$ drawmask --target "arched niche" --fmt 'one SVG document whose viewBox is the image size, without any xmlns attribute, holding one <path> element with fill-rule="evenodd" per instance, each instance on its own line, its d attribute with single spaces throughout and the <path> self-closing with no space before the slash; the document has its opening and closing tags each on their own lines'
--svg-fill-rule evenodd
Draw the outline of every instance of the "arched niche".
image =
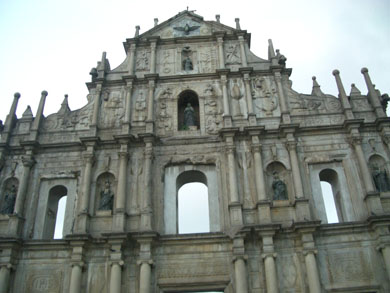
<svg viewBox="0 0 390 293">
<path fill-rule="evenodd" d="M 328 223 L 333 222 L 343 222 L 342 201 L 342 193 L 340 183 L 338 177 L 338 175 L 336 171 L 332 169 L 325 169 L 319 172 L 319 176 L 320 182 L 327 182 L 330 186 L 332 190 L 327 190 L 323 187 L 321 188 L 322 192 L 322 197 L 323 199 Z M 337 221 L 330 221 L 330 218 L 334 216 L 335 213 L 337 216 Z M 331 194 L 326 194 L 327 192 L 331 192 Z"/>
<path fill-rule="evenodd" d="M 187 183 L 198 182 L 207 185 L 208 191 L 208 204 L 209 214 L 208 212 L 210 232 L 216 232 L 221 230 L 220 218 L 219 195 L 219 191 L 216 171 L 214 165 L 177 165 L 173 166 L 166 166 L 164 174 L 164 234 L 178 234 L 178 192 L 181 187 Z"/>
<path fill-rule="evenodd" d="M 177 107 L 178 111 L 177 116 L 178 114 L 178 129 L 179 131 L 184 130 L 195 130 L 200 129 L 200 121 L 199 100 L 198 96 L 194 91 L 190 90 L 185 90 L 179 94 L 178 102 Z M 185 111 L 189 104 L 190 104 L 193 109 L 194 122 L 194 126 L 187 126 L 185 122 Z"/>
<path fill-rule="evenodd" d="M 390 192 L 390 181 L 389 174 L 385 159 L 381 156 L 377 154 L 373 154 L 369 159 L 369 164 L 372 177 L 374 183 L 377 190 L 377 191 L 382 192 Z"/>
<path fill-rule="evenodd" d="M 289 200 L 293 195 L 293 188 L 292 182 L 290 177 L 290 173 L 282 163 L 277 161 L 269 163 L 266 169 L 267 185 L 267 192 L 271 200 Z"/>
<path fill-rule="evenodd" d="M 98 176 L 96 183 L 95 210 L 98 212 L 103 211 L 107 212 L 108 210 L 112 212 L 114 204 L 116 192 L 115 190 L 116 188 L 115 177 L 112 173 L 104 172 Z"/>
<path fill-rule="evenodd" d="M 0 213 L 3 214 L 12 214 L 14 210 L 15 203 L 19 184 L 18 179 L 14 177 L 10 177 L 12 178 L 9 178 L 4 182 L 1 194 L 1 204 Z"/>
</svg>

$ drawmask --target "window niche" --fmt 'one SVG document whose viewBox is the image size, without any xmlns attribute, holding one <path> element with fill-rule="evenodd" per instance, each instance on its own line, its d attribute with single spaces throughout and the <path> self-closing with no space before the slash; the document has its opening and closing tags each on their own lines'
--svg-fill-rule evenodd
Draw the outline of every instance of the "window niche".
<svg viewBox="0 0 390 293">
<path fill-rule="evenodd" d="M 66 201 L 59 212 L 59 203 L 62 198 L 68 196 L 68 191 L 66 187 L 62 185 L 56 185 L 49 190 L 48 201 L 45 216 L 43 231 L 43 239 L 53 239 L 55 235 L 56 222 L 61 223 L 56 230 L 58 230 L 56 238 L 62 238 L 64 225 L 64 220 Z"/>
<path fill-rule="evenodd" d="M 327 219 L 327 223 L 338 223 L 343 221 L 342 204 L 341 186 L 340 185 L 337 172 L 332 169 L 324 169 L 319 173 L 319 177 L 321 184 L 322 197 L 324 202 L 326 215 Z"/>
<path fill-rule="evenodd" d="M 194 91 L 190 90 L 185 90 L 179 95 L 178 104 L 178 131 L 185 130 L 196 130 L 200 129 L 199 101 L 198 95 Z"/>
<path fill-rule="evenodd" d="M 95 209 L 97 215 L 111 215 L 113 210 L 115 195 L 115 176 L 108 172 L 106 172 L 98 176 L 96 188 L 96 194 Z"/>
<path fill-rule="evenodd" d="M 2 198 L 1 203 L 0 214 L 13 214 L 15 205 L 18 188 L 18 179 L 14 177 L 12 177 L 7 179 L 4 183 L 2 193 Z"/>
</svg>

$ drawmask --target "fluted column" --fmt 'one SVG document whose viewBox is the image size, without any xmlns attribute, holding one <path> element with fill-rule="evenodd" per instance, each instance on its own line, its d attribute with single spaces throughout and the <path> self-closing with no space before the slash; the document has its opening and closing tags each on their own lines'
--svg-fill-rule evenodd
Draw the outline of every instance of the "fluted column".
<svg viewBox="0 0 390 293">
<path fill-rule="evenodd" d="M 363 181 L 365 187 L 367 192 L 375 192 L 375 188 L 372 179 L 371 173 L 368 166 L 367 162 L 365 158 L 361 144 L 363 140 L 359 137 L 354 137 L 350 140 L 352 140 L 352 144 L 354 147 L 357 157 L 359 166 L 362 173 Z"/>
<path fill-rule="evenodd" d="M 127 84 L 126 91 L 125 108 L 125 114 L 124 123 L 126 124 L 130 124 L 131 112 L 131 100 L 133 85 L 132 81 L 129 81 Z"/>
<path fill-rule="evenodd" d="M 154 74 L 155 72 L 156 74 L 156 42 L 154 41 L 152 42 L 151 43 L 151 62 L 150 69 L 151 67 L 150 73 Z"/>
<path fill-rule="evenodd" d="M 2 264 L 0 270 L 0 293 L 7 293 L 8 291 L 10 279 L 11 270 L 12 266 L 11 264 Z"/>
<path fill-rule="evenodd" d="M 387 273 L 387 275 L 390 281 L 390 246 L 386 245 L 382 245 L 378 247 L 378 250 L 380 250 L 383 256 Z"/>
<path fill-rule="evenodd" d="M 72 265 L 71 276 L 70 280 L 69 293 L 81 293 L 81 288 L 82 272 L 82 268 L 83 264 L 81 263 L 75 263 L 73 264 Z"/>
<path fill-rule="evenodd" d="M 370 77 L 368 73 L 368 69 L 366 68 L 362 68 L 361 71 L 364 77 L 369 94 L 369 97 L 371 104 L 375 110 L 377 117 L 386 117 L 386 115 L 381 105 L 380 98 L 377 93 L 371 81 Z"/>
<path fill-rule="evenodd" d="M 129 75 L 133 75 L 134 73 L 135 54 L 136 48 L 136 44 L 131 44 L 129 50 Z"/>
<path fill-rule="evenodd" d="M 298 198 L 302 198 L 304 197 L 302 181 L 299 165 L 299 163 L 296 148 L 296 142 L 294 141 L 288 141 L 287 146 L 289 153 L 291 165 L 293 176 L 294 185 L 295 195 Z"/>
<path fill-rule="evenodd" d="M 248 108 L 248 114 L 252 114 L 254 113 L 253 106 L 252 97 L 250 81 L 250 77 L 248 73 L 245 73 L 244 76 L 245 89 L 246 93 L 246 97 Z"/>
<path fill-rule="evenodd" d="M 123 261 L 118 261 L 120 262 L 112 262 L 111 266 L 110 283 L 110 293 L 120 293 L 121 291 L 121 280 L 122 271 Z"/>
<path fill-rule="evenodd" d="M 238 38 L 241 52 L 241 56 L 242 64 L 243 67 L 247 67 L 248 66 L 247 61 L 247 59 L 245 49 L 245 44 L 243 36 L 239 36 Z"/>
<path fill-rule="evenodd" d="M 147 138 L 149 139 L 145 139 L 144 163 L 144 193 L 142 198 L 141 207 L 141 231 L 145 231 L 152 230 L 152 180 L 151 182 L 152 173 L 151 175 L 152 170 L 151 166 L 153 158 L 153 151 L 152 138 Z"/>
<path fill-rule="evenodd" d="M 317 266 L 315 255 L 316 251 L 312 250 L 308 250 L 310 251 L 304 251 L 306 269 L 308 278 L 309 288 L 310 293 L 321 293 L 321 288 L 318 269 Z"/>
<path fill-rule="evenodd" d="M 236 167 L 235 160 L 234 152 L 235 150 L 235 146 L 231 145 L 230 145 L 226 147 L 226 148 L 228 160 L 228 166 L 229 180 L 230 202 L 233 203 L 238 203 L 239 201 L 237 183 Z"/>
<path fill-rule="evenodd" d="M 96 127 L 98 122 L 98 118 L 100 105 L 101 96 L 102 86 L 101 84 L 97 84 L 94 99 L 93 114 L 92 116 L 91 127 Z"/>
<path fill-rule="evenodd" d="M 265 272 L 266 282 L 267 293 L 277 293 L 278 291 L 277 275 L 276 270 L 275 262 L 274 258 L 276 257 L 276 253 L 274 252 L 273 237 L 274 236 L 270 235 L 267 234 L 262 236 L 263 248 L 263 252 L 262 257 L 264 261 Z"/>
<path fill-rule="evenodd" d="M 230 110 L 228 97 L 227 86 L 227 77 L 224 75 L 222 75 L 221 78 L 222 89 L 223 97 L 223 103 L 224 115 L 230 115 Z"/>
<path fill-rule="evenodd" d="M 236 292 L 239 293 L 244 293 L 248 292 L 247 274 L 246 269 L 245 261 L 243 257 L 242 256 L 240 257 L 236 257 L 234 261 L 235 274 L 236 288 Z"/>
<path fill-rule="evenodd" d="M 149 84 L 148 99 L 147 117 L 148 122 L 149 121 L 153 121 L 153 111 L 154 101 L 154 97 L 155 81 L 153 80 L 149 80 Z"/>
<path fill-rule="evenodd" d="M 282 77 L 280 72 L 276 71 L 277 72 L 274 72 L 275 81 L 277 86 L 278 93 L 280 105 L 280 109 L 282 114 L 282 122 L 285 123 L 290 123 L 289 111 L 288 110 L 286 99 L 283 88 L 282 83 Z"/>
<path fill-rule="evenodd" d="M 226 68 L 225 67 L 224 53 L 223 46 L 223 37 L 217 37 L 217 42 L 219 58 L 220 64 L 219 68 L 222 69 Z"/>
<path fill-rule="evenodd" d="M 32 151 L 28 151 L 26 157 L 25 155 L 22 159 L 23 167 L 23 173 L 22 178 L 19 185 L 15 204 L 14 213 L 20 216 L 23 216 L 24 204 L 30 176 L 30 172 L 33 165 L 34 165 L 35 161 L 32 155 Z"/>
<path fill-rule="evenodd" d="M 352 108 L 350 104 L 344 88 L 340 77 L 340 73 L 339 70 L 334 70 L 333 73 L 334 77 L 335 75 L 336 82 L 338 89 L 339 93 L 339 97 L 341 101 L 342 107 L 343 108 L 346 119 L 354 119 L 354 114 L 353 116 Z"/>
</svg>

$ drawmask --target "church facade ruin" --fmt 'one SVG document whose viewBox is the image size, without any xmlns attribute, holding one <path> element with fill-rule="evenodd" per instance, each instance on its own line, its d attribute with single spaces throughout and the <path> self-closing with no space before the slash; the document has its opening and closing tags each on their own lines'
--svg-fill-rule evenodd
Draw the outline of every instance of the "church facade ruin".
<svg viewBox="0 0 390 293">
<path fill-rule="evenodd" d="M 36 115 L 28 108 L 19 119 L 15 114 L 20 94 L 16 95 L 1 132 L 0 151 L 0 293 L 127 292 L 135 293 L 202 292 L 248 293 L 273 292 L 390 292 L 390 122 L 385 113 L 388 96 L 380 93 L 371 82 L 367 68 L 361 70 L 369 93 L 363 94 L 353 85 L 347 96 L 338 70 L 333 71 L 339 93 L 338 97 L 323 93 L 314 76 L 312 94 L 302 94 L 293 90 L 285 57 L 269 43 L 268 58 L 259 58 L 250 51 L 250 34 L 241 28 L 237 18 L 235 29 L 222 24 L 218 15 L 216 21 L 207 21 L 191 11 L 184 11 L 141 34 L 137 26 L 135 36 L 123 42 L 127 58 L 117 68 L 111 69 L 105 53 L 90 74 L 88 101 L 83 108 L 71 111 L 65 98 L 58 112 L 44 118 L 43 113 L 47 92 L 43 91 Z M 208 189 L 209 233 L 181 234 L 178 230 L 178 189 L 190 182 L 204 183 Z M 62 239 L 54 239 L 59 201 L 66 196 L 66 205 Z M 332 188 L 330 199 L 325 199 L 320 182 L 327 182 Z M 329 223 L 328 201 L 332 203 L 337 223 Z"/>
</svg>

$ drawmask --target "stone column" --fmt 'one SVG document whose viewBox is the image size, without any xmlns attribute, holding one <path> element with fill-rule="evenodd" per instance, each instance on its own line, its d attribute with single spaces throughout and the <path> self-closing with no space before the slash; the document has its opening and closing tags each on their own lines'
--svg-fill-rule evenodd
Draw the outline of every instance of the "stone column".
<svg viewBox="0 0 390 293">
<path fill-rule="evenodd" d="M 222 89 L 223 95 L 223 103 L 224 115 L 230 115 L 230 110 L 228 97 L 227 86 L 227 79 L 226 75 L 222 75 L 221 78 Z"/>
<path fill-rule="evenodd" d="M 225 67 L 224 53 L 223 46 L 223 38 L 224 37 L 220 36 L 218 37 L 217 38 L 217 42 L 219 57 L 220 64 L 219 68 L 222 69 L 226 68 Z"/>
<path fill-rule="evenodd" d="M 82 268 L 83 264 L 81 263 L 73 263 L 72 265 L 71 276 L 70 280 L 69 293 L 81 293 L 81 288 L 82 272 Z"/>
<path fill-rule="evenodd" d="M 377 117 L 386 117 L 386 115 L 381 105 L 380 98 L 377 93 L 371 81 L 370 77 L 368 73 L 368 69 L 366 68 L 362 68 L 361 71 L 364 77 L 367 87 L 369 93 L 368 95 L 371 104 L 375 110 Z"/>
<path fill-rule="evenodd" d="M 390 278 L 390 246 L 386 245 L 380 245 L 378 248 L 382 253 L 384 260 L 387 273 L 389 280 Z"/>
<path fill-rule="evenodd" d="M 236 290 L 237 293 L 244 293 L 248 292 L 247 275 L 245 261 L 243 257 L 236 257 L 234 261 L 235 272 Z"/>
<path fill-rule="evenodd" d="M 27 155 L 22 158 L 23 168 L 23 174 L 18 188 L 16 200 L 15 204 L 14 213 L 22 217 L 23 215 L 24 209 L 24 205 L 30 174 L 31 169 L 35 162 L 35 161 L 32 155 L 32 150 L 28 150 L 25 154 Z"/>
<path fill-rule="evenodd" d="M 140 272 L 140 293 L 150 293 L 151 273 L 151 264 L 150 264 L 147 262 L 143 262 L 141 263 Z"/>
<path fill-rule="evenodd" d="M 339 93 L 339 97 L 341 101 L 342 107 L 343 108 L 346 119 L 354 119 L 354 114 L 353 116 L 352 108 L 350 104 L 344 88 L 340 77 L 340 73 L 339 70 L 335 70 L 332 72 L 335 77 Z"/>
<path fill-rule="evenodd" d="M 12 265 L 10 264 L 3 264 L 1 265 L 0 274 L 0 293 L 6 293 L 8 292 L 10 277 Z"/>
<path fill-rule="evenodd" d="M 136 48 L 136 44 L 131 44 L 129 50 L 129 75 L 133 75 L 134 73 L 135 54 Z"/>
<path fill-rule="evenodd" d="M 119 153 L 119 166 L 117 192 L 117 197 L 115 202 L 115 206 L 114 213 L 115 213 L 114 220 L 114 225 L 113 230 L 118 231 L 124 231 L 125 225 L 126 198 L 126 187 L 127 175 L 128 153 L 128 149 L 127 140 L 121 142 L 121 149 Z"/>
<path fill-rule="evenodd" d="M 247 67 L 248 66 L 247 61 L 245 49 L 245 44 L 243 36 L 239 36 L 238 38 L 241 52 L 241 56 L 242 64 L 243 67 Z"/>
<path fill-rule="evenodd" d="M 238 191 L 237 184 L 237 179 L 235 162 L 235 158 L 234 154 L 235 150 L 235 146 L 231 144 L 229 144 L 226 148 L 228 160 L 228 165 L 229 181 L 230 201 L 232 203 L 238 203 L 239 201 Z"/>
<path fill-rule="evenodd" d="M 260 223 L 266 223 L 271 222 L 271 216 L 269 202 L 266 192 L 266 186 L 261 153 L 261 146 L 258 134 L 255 133 L 252 137 L 252 151 L 254 158 L 255 183 L 256 186 L 257 202 L 258 215 Z"/>
<path fill-rule="evenodd" d="M 92 121 L 90 125 L 92 127 L 97 127 L 98 119 L 100 105 L 102 86 L 102 84 L 97 84 L 96 89 L 94 100 L 93 112 Z"/>
<path fill-rule="evenodd" d="M 262 235 L 263 247 L 263 252 L 262 257 L 264 261 L 265 271 L 266 283 L 267 293 L 277 293 L 278 291 L 277 275 L 276 270 L 275 262 L 274 258 L 276 257 L 276 253 L 274 252 L 273 237 L 273 236 L 267 233 L 268 234 Z"/>
<path fill-rule="evenodd" d="M 126 92 L 125 107 L 125 111 L 124 124 L 127 124 L 128 126 L 127 131 L 128 131 L 130 126 L 131 112 L 131 100 L 133 85 L 132 81 L 128 81 L 127 83 Z"/>
<path fill-rule="evenodd" d="M 151 67 L 150 73 L 152 73 L 152 74 L 156 73 L 156 43 L 157 42 L 153 41 L 151 43 L 151 60 L 150 69 Z"/>
<path fill-rule="evenodd" d="M 310 293 L 321 293 L 321 288 L 318 270 L 315 255 L 316 251 L 312 250 L 304 251 L 306 269 L 308 278 L 309 288 Z"/>
<path fill-rule="evenodd" d="M 361 145 L 362 141 L 361 137 L 352 137 L 352 144 L 354 147 L 357 157 L 359 166 L 362 173 L 363 181 L 365 187 L 367 192 L 376 192 L 376 190 L 373 183 L 371 173 L 364 155 L 363 150 Z"/>
<path fill-rule="evenodd" d="M 304 196 L 302 181 L 299 165 L 299 163 L 296 149 L 296 145 L 297 145 L 295 141 L 292 141 L 292 137 L 290 141 L 287 142 L 287 147 L 289 152 L 290 160 L 291 165 L 294 184 L 295 196 L 298 198 L 303 198 Z"/>
<path fill-rule="evenodd" d="M 148 97 L 147 114 L 147 120 L 149 121 L 153 121 L 153 113 L 154 101 L 154 97 L 155 81 L 153 80 L 149 80 L 149 86 Z"/>
<path fill-rule="evenodd" d="M 153 147 L 152 143 L 153 141 L 153 137 L 148 137 L 144 139 L 145 143 L 144 160 L 144 192 L 141 203 L 141 222 L 140 227 L 141 231 L 147 231 L 152 230 L 152 179 L 151 181 L 152 174 L 152 170 L 151 166 L 153 158 Z"/>
<path fill-rule="evenodd" d="M 92 172 L 92 168 L 95 160 L 94 153 L 94 144 L 87 145 L 87 151 L 83 154 L 84 164 L 84 170 L 82 179 L 81 194 L 79 199 L 78 212 L 79 212 L 77 221 L 76 230 L 79 233 L 87 233 L 88 227 L 89 207 L 90 193 Z"/>
<path fill-rule="evenodd" d="M 110 293 L 120 293 L 121 291 L 121 277 L 122 271 L 123 261 L 119 261 L 121 262 L 112 262 L 111 266 L 110 283 Z"/>
<path fill-rule="evenodd" d="M 9 113 L 6 118 L 6 120 L 4 126 L 3 134 L 10 131 L 13 124 L 16 118 L 16 112 L 18 101 L 21 95 L 19 94 L 21 93 L 15 93 L 14 96 L 13 102 L 10 109 Z"/>
<path fill-rule="evenodd" d="M 285 123 L 291 123 L 290 118 L 286 100 L 282 84 L 282 77 L 280 72 L 279 71 L 275 71 L 274 73 L 275 81 L 277 86 L 280 104 L 280 108 L 282 116 L 282 122 Z"/>
<path fill-rule="evenodd" d="M 246 97 L 248 108 L 248 114 L 253 114 L 254 112 L 253 108 L 252 95 L 250 81 L 250 77 L 248 73 L 245 73 L 244 76 L 245 89 L 246 93 Z"/>
</svg>

